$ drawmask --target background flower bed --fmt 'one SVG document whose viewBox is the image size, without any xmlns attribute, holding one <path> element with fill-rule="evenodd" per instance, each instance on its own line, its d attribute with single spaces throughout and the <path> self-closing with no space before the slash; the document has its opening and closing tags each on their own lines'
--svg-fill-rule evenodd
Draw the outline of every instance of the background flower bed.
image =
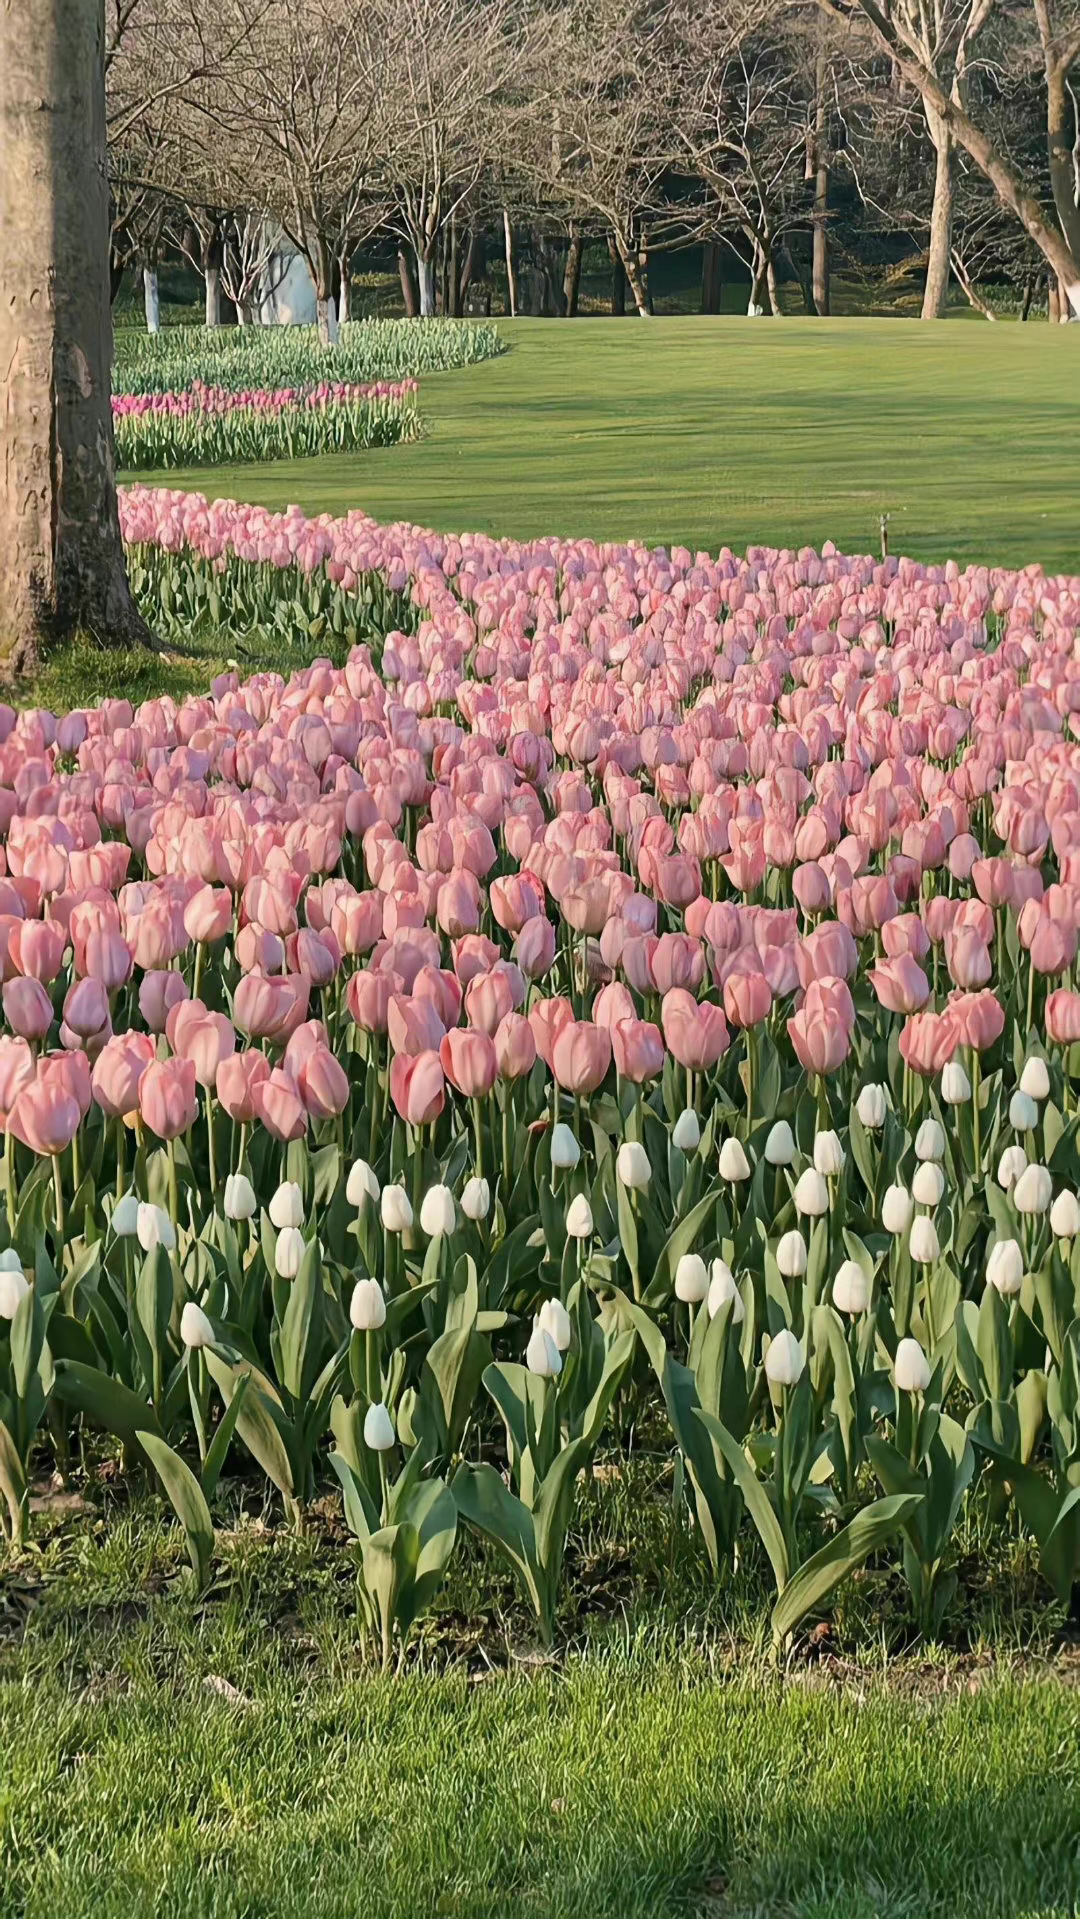
<svg viewBox="0 0 1080 1919">
<path fill-rule="evenodd" d="M 154 335 L 140 329 L 123 329 L 117 336 L 113 389 L 128 394 L 176 393 L 198 381 L 230 391 L 316 385 L 327 377 L 328 356 L 313 327 L 278 326 L 211 329 L 192 325 L 169 327 Z M 394 320 L 357 320 L 344 325 L 331 359 L 334 381 L 345 384 L 394 381 L 469 365 L 497 355 L 504 349 L 496 327 L 490 323 L 435 319 L 423 321 Z"/>
<path fill-rule="evenodd" d="M 391 445 L 417 436 L 422 427 L 416 401 L 418 383 L 413 379 L 362 386 L 324 380 L 307 388 L 249 389 L 234 392 L 222 387 L 208 387 L 196 379 L 182 391 L 148 395 L 114 395 L 112 404 L 118 463 L 130 471 L 314 456 L 321 453 Z"/>
</svg>

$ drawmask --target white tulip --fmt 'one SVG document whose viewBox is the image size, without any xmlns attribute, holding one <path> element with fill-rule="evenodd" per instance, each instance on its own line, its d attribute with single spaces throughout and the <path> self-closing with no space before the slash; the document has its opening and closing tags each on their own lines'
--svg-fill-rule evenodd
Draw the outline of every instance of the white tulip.
<svg viewBox="0 0 1080 1919">
<path fill-rule="evenodd" d="M 917 1166 L 912 1185 L 912 1196 L 917 1203 L 934 1209 L 940 1202 L 944 1192 L 945 1184 L 944 1174 L 940 1165 L 934 1161 L 926 1161 Z"/>
<path fill-rule="evenodd" d="M 838 1310 L 850 1316 L 855 1316 L 867 1310 L 870 1302 L 870 1284 L 861 1266 L 855 1260 L 846 1260 L 840 1265 L 833 1283 L 833 1303 Z"/>
<path fill-rule="evenodd" d="M 561 1355 L 569 1348 L 572 1336 L 572 1327 L 569 1315 L 561 1300 L 553 1297 L 544 1301 L 539 1312 L 539 1323 L 544 1332 L 548 1334 Z"/>
<path fill-rule="evenodd" d="M 785 1233 L 778 1241 L 775 1256 L 778 1269 L 783 1277 L 788 1278 L 800 1277 L 806 1272 L 808 1255 L 806 1244 L 801 1233 L 794 1229 Z"/>
<path fill-rule="evenodd" d="M 805 1365 L 803 1350 L 795 1335 L 788 1329 L 784 1329 L 770 1341 L 764 1360 L 764 1370 L 770 1383 L 783 1387 L 795 1386 L 801 1376 Z"/>
<path fill-rule="evenodd" d="M 931 1381 L 931 1369 L 921 1346 L 914 1338 L 907 1337 L 899 1340 L 894 1363 L 894 1383 L 898 1390 L 910 1393 L 924 1393 Z"/>
<path fill-rule="evenodd" d="M 796 1145 L 790 1125 L 787 1121 L 781 1120 L 774 1123 L 767 1137 L 764 1148 L 764 1156 L 767 1163 L 774 1166 L 785 1166 L 792 1163 L 796 1152 Z"/>
<path fill-rule="evenodd" d="M 843 1169 L 845 1157 L 843 1147 L 836 1132 L 826 1130 L 816 1134 L 813 1145 L 813 1163 L 817 1172 L 826 1177 L 837 1177 Z"/>
<path fill-rule="evenodd" d="M 577 1166 L 580 1158 L 580 1147 L 570 1127 L 563 1123 L 557 1123 L 552 1131 L 550 1152 L 552 1168 L 570 1170 Z"/>
<path fill-rule="evenodd" d="M 389 1411 L 383 1402 L 370 1404 L 365 1415 L 363 1430 L 364 1443 L 370 1450 L 381 1453 L 390 1450 L 396 1441 L 394 1427 Z"/>
<path fill-rule="evenodd" d="M 111 1222 L 114 1233 L 120 1237 L 131 1237 L 137 1234 L 139 1201 L 135 1193 L 128 1193 L 116 1201 L 112 1211 Z"/>
<path fill-rule="evenodd" d="M 303 1224 L 304 1212 L 301 1188 L 296 1182 L 286 1181 L 281 1183 L 270 1200 L 268 1211 L 271 1222 L 278 1230 L 286 1228 L 298 1228 Z"/>
<path fill-rule="evenodd" d="M 696 1152 L 700 1144 L 701 1130 L 697 1114 L 690 1108 L 686 1108 L 679 1116 L 672 1131 L 672 1142 L 677 1149 L 687 1155 Z"/>
<path fill-rule="evenodd" d="M 1039 1108 L 1034 1098 L 1019 1088 L 1012 1094 L 1008 1114 L 1009 1125 L 1017 1132 L 1024 1132 L 1033 1130 L 1039 1122 Z"/>
<path fill-rule="evenodd" d="M 201 1307 L 195 1301 L 188 1301 L 182 1311 L 180 1325 L 180 1334 L 183 1345 L 192 1350 L 200 1350 L 213 1344 L 215 1336 L 212 1323 Z"/>
<path fill-rule="evenodd" d="M 895 1183 L 888 1187 L 883 1197 L 882 1208 L 882 1224 L 885 1230 L 896 1237 L 902 1236 L 907 1230 L 913 1215 L 914 1203 L 911 1195 L 903 1184 Z"/>
<path fill-rule="evenodd" d="M 712 1262 L 710 1283 L 707 1298 L 707 1310 L 710 1320 L 730 1301 L 731 1305 L 731 1324 L 740 1324 L 744 1319 L 745 1309 L 733 1275 L 726 1262 L 718 1258 Z"/>
<path fill-rule="evenodd" d="M 826 1180 L 816 1168 L 810 1167 L 801 1174 L 796 1184 L 793 1197 L 796 1210 L 806 1217 L 819 1217 L 825 1215 L 829 1208 L 829 1195 Z"/>
<path fill-rule="evenodd" d="M 226 1177 L 223 1204 L 224 1217 L 234 1222 L 250 1219 L 255 1213 L 257 1206 L 256 1196 L 250 1180 L 243 1174 L 231 1174 Z"/>
<path fill-rule="evenodd" d="M 933 1220 L 925 1216 L 917 1216 L 913 1221 L 910 1229 L 909 1248 L 911 1259 L 917 1264 L 931 1264 L 940 1256 L 939 1236 Z"/>
<path fill-rule="evenodd" d="M 731 1183 L 737 1183 L 750 1178 L 751 1169 L 746 1153 L 740 1141 L 734 1138 L 728 1138 L 722 1144 L 719 1155 L 719 1177 Z"/>
<path fill-rule="evenodd" d="M 435 1184 L 425 1194 L 421 1205 L 420 1216 L 421 1229 L 429 1238 L 452 1235 L 456 1226 L 456 1207 L 451 1190 L 445 1184 Z"/>
<path fill-rule="evenodd" d="M 562 1356 L 551 1334 L 542 1326 L 538 1318 L 534 1319 L 533 1330 L 526 1349 L 526 1364 L 529 1371 L 540 1378 L 558 1376 L 562 1368 Z"/>
<path fill-rule="evenodd" d="M 413 1226 L 413 1208 L 404 1187 L 399 1184 L 390 1184 L 382 1189 L 380 1201 L 380 1211 L 382 1224 L 387 1231 L 395 1233 L 404 1233 Z"/>
<path fill-rule="evenodd" d="M 0 1268 L 0 1319 L 11 1321 L 15 1316 L 23 1299 L 28 1295 L 30 1288 L 20 1263 L 17 1269 L 13 1267 Z"/>
<path fill-rule="evenodd" d="M 1052 1180 L 1049 1171 L 1039 1164 L 1029 1164 L 1017 1180 L 1012 1191 L 1013 1202 L 1020 1213 L 1028 1215 L 1045 1213 L 1050 1206 L 1052 1197 Z"/>
<path fill-rule="evenodd" d="M 1014 1295 L 1021 1290 L 1025 1267 L 1023 1252 L 1018 1242 L 1012 1238 L 999 1241 L 992 1247 L 988 1255 L 986 1267 L 986 1282 L 1003 1295 Z"/>
<path fill-rule="evenodd" d="M 490 1211 L 491 1201 L 491 1193 L 488 1181 L 481 1176 L 473 1176 L 468 1181 L 463 1190 L 460 1203 L 462 1213 L 471 1221 L 478 1222 L 486 1219 Z"/>
<path fill-rule="evenodd" d="M 13 1248 L 7 1248 L 0 1252 L 0 1272 L 23 1272 L 23 1264 L 19 1253 Z"/>
<path fill-rule="evenodd" d="M 1070 1239 L 1080 1234 L 1080 1200 L 1070 1191 L 1064 1190 L 1055 1199 L 1050 1211 L 1050 1223 L 1052 1231 L 1057 1237 Z"/>
<path fill-rule="evenodd" d="M 346 1185 L 346 1197 L 349 1204 L 358 1209 L 366 1198 L 376 1205 L 380 1197 L 380 1187 L 378 1179 L 370 1164 L 365 1159 L 357 1159 L 350 1168 Z"/>
<path fill-rule="evenodd" d="M 887 1112 L 887 1104 L 885 1090 L 880 1084 L 872 1083 L 863 1087 L 856 1104 L 856 1112 L 863 1126 L 868 1130 L 877 1131 L 884 1125 Z"/>
<path fill-rule="evenodd" d="M 709 1287 L 709 1275 L 704 1259 L 698 1255 L 690 1253 L 682 1256 L 677 1263 L 674 1284 L 675 1296 L 684 1303 L 698 1305 L 707 1297 Z"/>
<path fill-rule="evenodd" d="M 350 1301 L 350 1322 L 355 1330 L 363 1332 L 377 1330 L 385 1324 L 386 1316 L 385 1299 L 379 1282 L 374 1277 L 356 1281 Z"/>
<path fill-rule="evenodd" d="M 941 1078 L 941 1098 L 949 1105 L 959 1105 L 967 1103 L 972 1097 L 971 1083 L 964 1067 L 960 1061 L 950 1061 L 943 1068 Z"/>
<path fill-rule="evenodd" d="M 648 1186 L 651 1178 L 651 1167 L 646 1150 L 640 1142 L 626 1142 L 619 1148 L 616 1164 L 617 1175 L 623 1186 L 630 1190 L 641 1190 Z"/>
<path fill-rule="evenodd" d="M 582 1194 L 576 1196 L 571 1202 L 567 1211 L 565 1224 L 567 1234 L 572 1238 L 583 1240 L 591 1236 L 593 1229 L 593 1217 L 590 1204 L 586 1196 Z"/>
<path fill-rule="evenodd" d="M 148 1202 L 140 1202 L 138 1206 L 136 1232 L 141 1249 L 147 1253 L 159 1245 L 170 1251 L 176 1248 L 176 1232 L 169 1215 L 162 1209 Z"/>
<path fill-rule="evenodd" d="M 1050 1094 L 1050 1082 L 1047 1062 L 1037 1056 L 1032 1056 L 1025 1063 L 1019 1084 L 1021 1091 L 1035 1101 L 1045 1100 Z"/>
<path fill-rule="evenodd" d="M 997 1172 L 997 1182 L 1007 1192 L 1011 1190 L 1026 1168 L 1028 1163 L 1024 1148 L 1018 1144 L 1005 1148 L 1000 1157 Z"/>
<path fill-rule="evenodd" d="M 278 1233 L 274 1253 L 275 1270 L 279 1278 L 292 1279 L 298 1274 L 305 1252 L 305 1241 L 300 1228 L 287 1226 Z"/>
<path fill-rule="evenodd" d="M 945 1150 L 945 1135 L 941 1125 L 935 1118 L 927 1118 L 919 1127 L 915 1141 L 915 1156 L 921 1161 L 936 1161 L 941 1159 Z"/>
</svg>

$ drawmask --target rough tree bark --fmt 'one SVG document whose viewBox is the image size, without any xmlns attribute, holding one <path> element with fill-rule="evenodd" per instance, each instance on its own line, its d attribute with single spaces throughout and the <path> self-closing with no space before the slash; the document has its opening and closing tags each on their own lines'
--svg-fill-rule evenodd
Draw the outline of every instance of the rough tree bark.
<svg viewBox="0 0 1080 1919">
<path fill-rule="evenodd" d="M 508 209 L 503 207 L 504 248 L 507 279 L 507 297 L 509 317 L 517 318 L 517 287 L 514 256 L 513 229 Z"/>
<path fill-rule="evenodd" d="M 611 312 L 613 316 L 625 315 L 626 278 L 621 257 L 613 234 L 609 233 L 607 237 L 608 250 L 611 263 Z"/>
<path fill-rule="evenodd" d="M 705 241 L 703 248 L 701 308 L 703 314 L 714 315 L 720 313 L 722 304 L 722 266 L 720 245 L 714 241 Z"/>
<path fill-rule="evenodd" d="M 415 278 L 406 246 L 402 243 L 398 248 L 397 256 L 400 282 L 406 317 L 415 318 L 418 314 L 418 296 Z"/>
<path fill-rule="evenodd" d="M 635 246 L 633 239 L 616 232 L 615 242 L 623 269 L 633 295 L 638 316 L 644 319 L 651 317 L 651 310 L 647 279 L 647 253 L 643 258 L 642 251 Z"/>
<path fill-rule="evenodd" d="M 830 310 L 830 284 L 828 222 L 828 198 L 829 176 L 827 94 L 828 71 L 825 58 L 822 54 L 817 60 L 814 141 L 814 215 L 812 269 L 812 295 L 814 311 L 820 317 L 828 317 Z"/>
<path fill-rule="evenodd" d="M 924 113 L 936 156 L 934 192 L 932 206 L 927 268 L 921 316 L 922 320 L 936 320 L 943 317 L 947 303 L 952 247 L 955 160 L 955 148 L 950 128 L 927 102 Z"/>
<path fill-rule="evenodd" d="M 581 232 L 575 223 L 571 223 L 570 236 L 564 270 L 563 285 L 563 296 L 565 317 L 577 317 L 578 306 L 583 244 Z"/>
<path fill-rule="evenodd" d="M 1055 207 L 1063 233 L 1074 258 L 1080 261 L 1080 197 L 1077 192 L 1070 109 L 1067 98 L 1068 74 L 1074 60 L 1080 56 L 1080 31 L 1056 36 L 1047 0 L 1035 0 L 1035 10 L 1044 60 L 1046 92 L 1048 162 Z"/>
<path fill-rule="evenodd" d="M 160 331 L 160 303 L 158 274 L 155 267 L 147 265 L 142 270 L 144 297 L 144 308 L 147 330 L 154 335 Z"/>
<path fill-rule="evenodd" d="M 150 638 L 130 594 L 118 521 L 110 393 L 111 327 L 104 82 L 104 0 L 0 0 L 0 257 L 4 265 L 4 297 L 0 305 L 0 361 L 5 385 L 0 468 L 0 669 L 11 673 L 33 668 L 45 644 L 85 631 L 104 645 L 132 645 Z"/>
</svg>

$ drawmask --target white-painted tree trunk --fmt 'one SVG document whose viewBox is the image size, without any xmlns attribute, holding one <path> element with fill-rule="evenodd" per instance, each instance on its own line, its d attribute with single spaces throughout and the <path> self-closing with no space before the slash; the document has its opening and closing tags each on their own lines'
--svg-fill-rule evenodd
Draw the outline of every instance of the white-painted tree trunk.
<svg viewBox="0 0 1080 1919">
<path fill-rule="evenodd" d="M 418 255 L 417 262 L 421 317 L 434 317 L 436 309 L 436 298 L 434 261 L 430 258 L 424 258 Z"/>
<path fill-rule="evenodd" d="M 316 303 L 316 316 L 319 340 L 323 346 L 332 347 L 337 345 L 339 340 L 339 331 L 335 301 L 332 295 L 324 299 L 318 299 Z"/>
<path fill-rule="evenodd" d="M 160 308 L 158 278 L 156 270 L 150 267 L 143 267 L 144 305 L 147 329 L 149 333 L 156 334 L 160 329 Z"/>
<path fill-rule="evenodd" d="M 205 324 L 207 328 L 218 328 L 221 324 L 221 279 L 220 268 L 211 264 L 205 270 Z"/>
</svg>

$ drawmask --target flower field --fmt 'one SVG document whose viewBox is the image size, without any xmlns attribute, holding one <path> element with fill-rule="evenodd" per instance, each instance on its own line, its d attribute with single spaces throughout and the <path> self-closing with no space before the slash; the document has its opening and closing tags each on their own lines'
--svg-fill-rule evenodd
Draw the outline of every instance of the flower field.
<svg viewBox="0 0 1080 1919">
<path fill-rule="evenodd" d="M 113 389 L 132 395 L 180 393 L 197 382 L 234 391 L 317 386 L 327 375 L 328 355 L 313 327 L 265 326 L 206 328 L 193 326 L 170 326 L 153 335 L 141 328 L 124 329 L 117 335 Z M 494 357 L 503 350 L 497 329 L 492 323 L 439 320 L 361 320 L 345 323 L 331 357 L 335 380 L 347 384 L 368 384 L 451 370 Z"/>
<path fill-rule="evenodd" d="M 120 502 L 137 590 L 177 623 L 290 623 L 322 657 L 290 676 L 222 674 L 203 698 L 0 715 L 4 819 L 0 1258 L 0 1477 L 9 1535 L 25 1538 L 31 1481 L 46 1460 L 73 1472 L 101 1428 L 157 1475 L 183 1526 L 197 1585 L 211 1577 L 214 1495 L 223 1470 L 258 1472 L 295 1525 L 331 1479 L 359 1548 L 361 1613 L 387 1661 L 432 1604 L 466 1532 L 502 1556 L 545 1640 L 554 1634 L 581 1473 L 644 1426 L 663 1431 L 680 1510 L 716 1580 L 737 1580 L 747 1551 L 765 1556 L 775 1588 L 771 1635 L 781 1648 L 861 1566 L 896 1574 L 921 1632 L 948 1631 L 959 1527 L 1026 1538 L 1056 1610 L 1074 1605 L 1080 1570 L 1080 998 L 1075 974 L 1080 908 L 1080 579 L 759 548 L 741 557 L 551 540 L 525 544 L 263 510 L 133 487 Z"/>
<path fill-rule="evenodd" d="M 197 379 L 181 392 L 114 395 L 112 406 L 118 465 L 132 471 L 310 457 L 323 453 L 394 444 L 417 436 L 422 425 L 415 401 L 419 383 L 412 379 L 363 385 L 323 381 L 311 386 L 239 390 L 207 386 Z"/>
</svg>

